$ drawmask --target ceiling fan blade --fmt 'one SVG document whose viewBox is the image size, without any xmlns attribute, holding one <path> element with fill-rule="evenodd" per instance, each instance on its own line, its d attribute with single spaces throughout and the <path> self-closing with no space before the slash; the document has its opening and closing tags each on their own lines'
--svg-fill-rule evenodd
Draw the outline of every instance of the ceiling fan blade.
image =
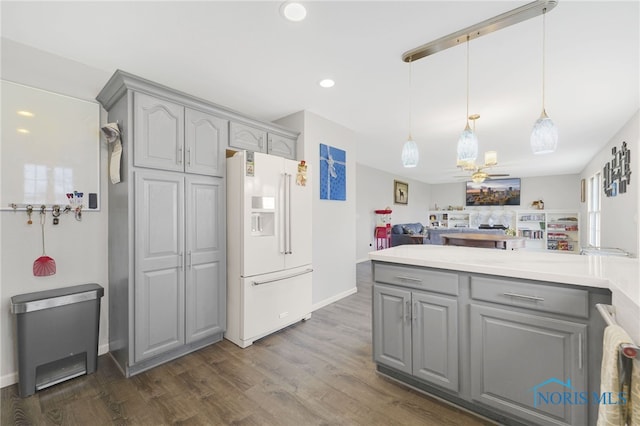
<svg viewBox="0 0 640 426">
<path fill-rule="evenodd" d="M 488 177 L 503 177 L 510 176 L 509 174 L 488 174 Z"/>
</svg>

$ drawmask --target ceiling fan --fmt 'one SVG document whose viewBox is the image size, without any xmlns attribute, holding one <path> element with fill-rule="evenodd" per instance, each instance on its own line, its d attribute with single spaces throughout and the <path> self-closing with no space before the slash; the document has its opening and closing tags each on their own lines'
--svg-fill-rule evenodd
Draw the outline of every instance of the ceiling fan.
<svg viewBox="0 0 640 426">
<path fill-rule="evenodd" d="M 498 177 L 505 177 L 510 175 L 508 174 L 490 174 L 483 170 L 487 168 L 486 166 L 476 166 L 472 173 L 470 177 L 474 183 L 481 183 L 487 180 Z M 469 177 L 467 176 L 459 176 L 462 177 Z"/>
</svg>

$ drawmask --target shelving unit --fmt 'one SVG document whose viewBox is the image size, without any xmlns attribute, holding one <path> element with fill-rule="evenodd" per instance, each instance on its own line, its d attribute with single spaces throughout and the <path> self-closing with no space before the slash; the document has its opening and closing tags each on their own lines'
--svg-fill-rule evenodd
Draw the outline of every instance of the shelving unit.
<svg viewBox="0 0 640 426">
<path fill-rule="evenodd" d="M 437 227 L 442 228 L 469 228 L 469 211 L 461 210 L 438 210 L 436 211 L 429 211 L 429 227 L 436 227 L 433 223 L 438 223 Z"/>
<path fill-rule="evenodd" d="M 579 230 L 580 226 L 578 213 L 570 211 L 545 211 L 536 210 L 532 211 L 519 211 L 517 214 L 516 228 L 518 236 L 526 238 L 526 249 L 546 251 L 557 251 L 571 253 L 579 253 L 580 249 L 579 244 Z"/>
</svg>

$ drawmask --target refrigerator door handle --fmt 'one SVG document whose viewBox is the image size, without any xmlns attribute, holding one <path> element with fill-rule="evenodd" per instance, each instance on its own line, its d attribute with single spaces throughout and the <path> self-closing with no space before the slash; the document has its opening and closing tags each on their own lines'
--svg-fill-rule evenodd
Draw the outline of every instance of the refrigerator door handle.
<svg viewBox="0 0 640 426">
<path fill-rule="evenodd" d="M 291 210 L 291 181 L 292 175 L 287 173 L 287 205 L 288 203 L 287 212 L 288 213 L 287 220 L 287 228 L 288 226 L 287 234 L 288 250 L 287 254 L 292 254 L 292 226 L 291 222 L 292 217 Z"/>
<path fill-rule="evenodd" d="M 303 271 L 298 272 L 288 275 L 277 278 L 261 281 L 253 281 L 251 285 L 256 286 L 271 283 L 287 279 L 293 278 L 298 276 L 307 274 L 313 272 L 313 268 L 308 268 Z"/>
<path fill-rule="evenodd" d="M 281 206 L 280 214 L 281 218 L 279 221 L 281 228 L 279 232 L 278 240 L 281 254 L 287 254 L 287 248 L 286 243 L 287 239 L 286 232 L 287 228 L 286 227 L 286 173 L 281 174 L 282 179 L 281 188 L 281 193 L 282 197 L 279 206 Z"/>
</svg>

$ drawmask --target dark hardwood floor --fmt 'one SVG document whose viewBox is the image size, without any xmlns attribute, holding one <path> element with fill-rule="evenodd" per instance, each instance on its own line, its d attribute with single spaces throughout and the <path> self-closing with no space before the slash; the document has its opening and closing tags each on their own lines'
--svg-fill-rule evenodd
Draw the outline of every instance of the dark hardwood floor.
<svg viewBox="0 0 640 426">
<path fill-rule="evenodd" d="M 367 262 L 357 266 L 357 293 L 314 312 L 311 319 L 264 338 L 243 350 L 226 340 L 128 379 L 124 378 L 108 355 L 100 356 L 97 372 L 49 388 L 23 399 L 18 396 L 16 385 L 1 389 L 1 425 L 163 425 L 167 424 L 208 425 L 246 424 L 251 425 L 487 425 L 492 423 L 388 380 L 376 373 L 371 351 L 371 265 Z"/>
</svg>

